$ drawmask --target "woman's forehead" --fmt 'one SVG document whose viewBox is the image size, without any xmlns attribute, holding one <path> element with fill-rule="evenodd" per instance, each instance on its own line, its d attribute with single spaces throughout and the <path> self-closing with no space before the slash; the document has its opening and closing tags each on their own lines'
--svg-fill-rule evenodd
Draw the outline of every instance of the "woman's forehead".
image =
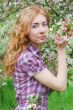
<svg viewBox="0 0 73 110">
<path fill-rule="evenodd" d="M 37 15 L 36 15 L 32 21 L 32 23 L 45 22 L 47 21 L 46 17 L 44 15 L 40 14 L 39 14 Z"/>
</svg>

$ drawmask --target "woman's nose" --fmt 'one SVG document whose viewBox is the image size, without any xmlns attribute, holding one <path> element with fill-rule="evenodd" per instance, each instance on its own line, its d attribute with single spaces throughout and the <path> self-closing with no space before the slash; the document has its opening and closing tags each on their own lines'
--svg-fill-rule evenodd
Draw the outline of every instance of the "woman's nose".
<svg viewBox="0 0 73 110">
<path fill-rule="evenodd" d="M 42 26 L 40 26 L 40 32 L 44 32 L 43 33 L 45 32 L 45 28 Z"/>
</svg>

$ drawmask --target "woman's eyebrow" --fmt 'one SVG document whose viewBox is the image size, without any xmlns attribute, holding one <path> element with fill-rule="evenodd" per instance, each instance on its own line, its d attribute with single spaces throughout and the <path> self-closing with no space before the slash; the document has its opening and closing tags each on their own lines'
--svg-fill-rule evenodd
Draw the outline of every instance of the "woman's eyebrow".
<svg viewBox="0 0 73 110">
<path fill-rule="evenodd" d="M 43 23 L 47 23 L 47 21 L 43 21 L 45 22 L 41 22 Z"/>
<path fill-rule="evenodd" d="M 40 24 L 38 23 L 33 23 L 32 25 L 36 24 Z"/>
<path fill-rule="evenodd" d="M 39 22 L 35 22 L 32 24 L 39 24 Z M 43 23 L 47 23 L 47 21 L 42 21 L 44 22 L 40 22 Z"/>
</svg>

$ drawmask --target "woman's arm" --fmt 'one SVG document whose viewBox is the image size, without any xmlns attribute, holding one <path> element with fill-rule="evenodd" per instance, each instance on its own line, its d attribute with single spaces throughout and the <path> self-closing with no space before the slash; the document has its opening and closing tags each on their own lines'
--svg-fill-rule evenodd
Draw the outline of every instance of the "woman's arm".
<svg viewBox="0 0 73 110">
<path fill-rule="evenodd" d="M 66 60 L 65 49 L 63 48 L 58 48 L 58 70 L 57 79 L 60 84 L 61 90 L 65 90 L 67 85 L 67 67 Z"/>
<path fill-rule="evenodd" d="M 39 73 L 35 74 L 33 77 L 41 83 L 48 87 L 49 88 L 60 91 L 64 91 L 66 89 L 67 83 L 67 69 L 66 58 L 64 46 L 62 45 L 63 46 L 59 46 L 58 49 L 58 71 L 57 76 L 54 76 L 49 70 L 45 68 L 44 70 Z"/>
</svg>

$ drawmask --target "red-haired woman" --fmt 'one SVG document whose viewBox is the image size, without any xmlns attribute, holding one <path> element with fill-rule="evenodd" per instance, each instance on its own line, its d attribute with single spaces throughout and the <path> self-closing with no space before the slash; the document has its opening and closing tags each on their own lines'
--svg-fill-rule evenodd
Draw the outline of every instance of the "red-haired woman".
<svg viewBox="0 0 73 110">
<path fill-rule="evenodd" d="M 18 104 L 18 105 L 15 110 L 29 110 L 29 108 L 32 108 L 32 110 L 48 110 L 48 93 L 50 88 L 59 91 L 63 91 L 66 89 L 67 83 L 67 68 L 66 61 L 65 48 L 67 44 L 67 42 L 65 41 L 60 44 L 57 43 L 58 62 L 58 69 L 57 76 L 54 76 L 48 69 L 45 65 L 41 56 L 39 49 L 41 45 L 47 41 L 46 33 L 48 33 L 48 25 L 50 21 L 50 19 L 49 15 L 44 9 L 40 7 L 35 5 L 36 6 L 30 6 L 22 10 L 22 11 L 20 14 L 12 31 L 11 38 L 11 39 L 8 46 L 7 51 L 5 55 L 4 61 L 5 69 L 5 75 L 10 75 L 12 74 L 14 81 L 14 85 L 16 92 L 16 97 Z M 30 97 L 34 97 L 34 98 L 38 97 L 35 103 L 31 101 L 30 102 Z"/>
</svg>

